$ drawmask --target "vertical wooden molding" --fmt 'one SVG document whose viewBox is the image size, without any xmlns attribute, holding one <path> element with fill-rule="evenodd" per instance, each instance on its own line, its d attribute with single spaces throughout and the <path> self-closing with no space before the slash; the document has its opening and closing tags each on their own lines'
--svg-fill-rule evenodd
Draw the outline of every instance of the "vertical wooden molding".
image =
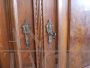
<svg viewBox="0 0 90 68">
<path fill-rule="evenodd" d="M 59 56 L 59 68 L 66 68 L 67 60 L 67 50 L 68 40 L 67 42 L 68 36 L 68 0 L 58 0 L 58 42 Z"/>
<path fill-rule="evenodd" d="M 37 13 L 38 1 L 37 0 L 33 0 L 33 4 L 34 12 L 34 27 L 35 39 L 35 44 L 36 54 L 36 67 L 39 68 L 39 56 L 37 50 L 38 52 L 38 44 L 36 44 L 38 42 L 37 39 L 38 41 L 37 36 L 37 32 L 38 34 L 37 29 Z"/>
<path fill-rule="evenodd" d="M 5 7 L 4 5 L 5 9 L 5 17 L 7 22 L 6 23 L 7 27 L 6 25 L 8 37 L 9 47 L 8 45 L 9 51 L 9 58 L 11 59 L 7 59 L 10 61 L 7 61 L 11 64 L 9 64 L 11 68 L 14 68 L 15 67 L 14 60 L 14 52 L 11 51 L 14 50 L 14 46 L 11 46 L 14 44 L 11 42 L 15 40 L 13 40 L 12 27 L 12 10 L 11 12 L 12 5 L 11 0 L 6 0 L 4 1 Z"/>
<path fill-rule="evenodd" d="M 70 26 L 71 14 L 71 0 L 68 0 L 68 4 L 67 7 L 68 7 L 67 11 L 68 15 L 67 13 L 68 19 L 67 17 L 68 23 L 68 25 L 67 29 L 68 33 L 66 34 L 68 34 L 67 41 L 67 65 L 66 63 L 67 67 L 68 68 L 69 68 L 69 55 L 70 43 Z"/>
<path fill-rule="evenodd" d="M 14 0 L 12 1 L 13 5 L 13 12 L 14 18 L 15 28 L 16 32 L 15 30 L 16 35 L 15 33 L 16 37 L 15 35 L 16 43 L 16 49 L 17 47 L 16 51 L 17 49 L 18 62 L 19 63 L 18 66 L 20 68 L 22 68 L 22 63 L 20 50 L 21 48 L 19 35 L 19 28 L 18 15 L 18 11 L 17 4 L 17 0 Z"/>
<path fill-rule="evenodd" d="M 37 68 L 42 68 L 43 61 L 42 63 L 43 59 L 43 31 L 44 33 L 43 28 L 43 0 L 33 0 L 34 16 L 34 25 L 35 37 L 35 41 L 36 55 L 36 62 Z"/>
<path fill-rule="evenodd" d="M 10 58 L 9 45 L 8 41 L 9 39 L 7 31 L 8 30 L 7 26 L 8 28 L 7 24 L 9 20 L 7 21 L 6 17 L 7 15 L 6 16 L 7 11 L 6 6 L 8 7 L 7 2 L 6 4 L 6 0 L 0 0 L 0 68 L 9 68 L 10 66 Z M 8 15 L 8 17 L 9 17 L 9 16 Z M 9 25 L 9 24 L 8 23 L 8 25 Z"/>
</svg>

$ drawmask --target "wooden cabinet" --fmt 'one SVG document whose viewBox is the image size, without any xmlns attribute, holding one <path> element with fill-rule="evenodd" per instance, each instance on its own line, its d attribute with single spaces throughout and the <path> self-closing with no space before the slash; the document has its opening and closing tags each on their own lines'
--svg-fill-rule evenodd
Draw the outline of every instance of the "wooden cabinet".
<svg viewBox="0 0 90 68">
<path fill-rule="evenodd" d="M 55 68 L 57 65 L 57 59 L 55 54 L 57 54 L 56 52 L 58 45 L 58 41 L 57 43 L 58 37 L 57 39 L 58 33 L 58 21 L 57 16 L 58 18 L 57 13 L 57 1 L 53 0 L 50 1 L 46 0 L 15 0 L 11 2 L 13 3 L 13 8 L 12 10 L 15 12 L 13 12 L 14 22 L 13 24 L 15 25 L 15 31 L 16 31 L 14 36 L 15 36 L 17 41 L 16 44 L 16 58 L 15 56 L 16 60 L 18 57 L 17 63 L 18 61 L 19 66 L 20 68 L 33 67 L 33 66 L 39 68 Z M 50 7 L 49 4 L 49 3 L 51 3 Z M 29 33 L 25 32 L 28 31 Z"/>
<path fill-rule="evenodd" d="M 89 43 L 89 33 L 90 35 L 89 26 L 89 14 L 90 9 L 89 0 L 0 0 L 0 68 L 89 68 L 90 66 Z"/>
</svg>

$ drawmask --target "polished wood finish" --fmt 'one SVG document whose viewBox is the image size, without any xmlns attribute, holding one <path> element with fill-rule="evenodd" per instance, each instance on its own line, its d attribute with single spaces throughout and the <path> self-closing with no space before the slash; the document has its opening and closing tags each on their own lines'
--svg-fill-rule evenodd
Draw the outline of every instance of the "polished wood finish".
<svg viewBox="0 0 90 68">
<path fill-rule="evenodd" d="M 57 4 L 56 6 L 57 2 L 58 1 L 54 1 L 54 0 L 51 2 L 47 0 L 35 0 L 33 1 L 34 11 L 34 24 L 35 28 L 34 26 L 35 30 L 35 38 L 36 52 L 36 58 L 37 62 L 36 60 L 37 68 L 51 68 L 49 67 L 54 68 L 55 68 L 56 64 L 55 52 L 57 45 L 57 40 L 56 42 L 57 38 L 57 35 L 58 35 L 57 30 L 57 24 L 58 26 L 57 19 Z M 49 18 L 50 19 L 52 20 L 53 30 L 52 28 L 53 32 L 56 32 L 56 35 L 57 33 L 55 40 L 53 40 L 53 41 L 49 46 L 48 41 L 48 35 L 46 31 L 46 26 L 48 22 Z M 51 8 L 51 12 L 49 11 Z M 51 3 L 51 5 L 48 4 Z"/>
<path fill-rule="evenodd" d="M 5 9 L 6 5 L 5 7 L 5 1 L 4 0 L 0 0 L 0 68 L 10 68 L 10 57 L 9 46 L 10 48 L 9 44 L 9 40 L 8 31 L 7 26 L 8 28 L 7 24 L 8 22 L 6 21 L 8 21 L 6 17 L 6 11 L 5 13 L 6 7 Z"/>
<path fill-rule="evenodd" d="M 68 23 L 69 25 L 68 18 L 68 0 L 58 0 L 58 47 L 59 51 L 58 49 L 59 53 L 59 68 L 66 68 L 67 66 L 67 53 L 68 39 Z"/>
<path fill-rule="evenodd" d="M 44 52 L 45 56 L 45 68 L 55 68 L 56 66 L 56 51 L 58 50 L 56 50 L 58 46 L 56 45 L 58 45 L 58 41 L 56 40 L 58 40 L 57 35 L 58 37 L 58 30 L 57 32 L 58 28 L 57 29 L 58 25 L 58 23 L 57 19 L 58 21 L 57 17 L 58 19 L 57 14 L 57 0 L 43 0 L 43 18 L 44 22 L 43 20 L 44 26 L 44 50 L 45 54 Z M 54 38 L 50 44 L 49 45 L 48 40 L 48 34 L 47 33 L 46 26 L 48 22 L 48 20 L 51 20 L 52 24 L 52 31 L 56 33 L 55 40 Z"/>
<path fill-rule="evenodd" d="M 34 40 L 32 34 L 34 35 L 34 32 L 33 19 L 34 21 L 33 16 L 33 6 L 32 2 L 33 4 L 32 0 L 26 0 L 28 1 L 22 0 L 18 0 L 16 1 L 17 5 L 17 9 L 16 7 L 17 11 L 18 18 L 17 16 L 17 22 L 18 26 L 16 25 L 15 29 L 17 26 L 18 28 L 18 36 L 20 36 L 15 38 L 19 39 L 20 46 L 17 44 L 18 49 L 20 50 L 19 53 L 21 55 L 16 56 L 19 57 L 20 60 L 19 61 L 21 65 L 20 67 L 24 68 L 28 67 L 32 67 L 34 63 L 35 65 L 35 62 L 33 62 L 35 59 L 35 53 L 34 55 L 35 52 L 34 51 L 35 47 L 34 49 L 35 44 L 34 46 Z M 28 24 L 29 22 L 30 26 L 30 46 L 28 49 L 26 46 L 25 39 L 22 29 L 22 27 L 25 22 L 26 20 Z"/>
<path fill-rule="evenodd" d="M 0 0 L 0 68 L 31 68 L 29 67 L 36 68 L 86 68 L 90 66 L 90 57 L 89 52 L 90 48 L 89 44 L 90 44 L 89 38 L 90 32 L 89 30 L 90 26 L 89 21 L 90 23 L 89 17 L 90 19 L 90 7 L 89 0 L 47 0 Z M 26 21 L 30 26 L 30 46 L 28 49 L 26 46 L 25 37 L 23 32 L 22 27 L 25 22 Z M 55 40 L 54 38 L 50 44 L 49 45 L 48 40 L 48 35 L 46 27 L 48 20 L 51 20 L 52 26 L 52 31 L 56 33 Z"/>
<path fill-rule="evenodd" d="M 44 60 L 43 51 L 44 51 L 43 46 L 44 42 L 43 44 L 43 36 L 44 38 L 43 31 L 43 0 L 33 0 L 34 14 L 34 27 L 35 31 L 34 29 L 35 33 L 35 42 L 36 56 L 36 64 L 37 68 L 42 68 L 43 66 L 43 58 Z"/>
<path fill-rule="evenodd" d="M 89 42 L 90 38 L 89 39 L 90 31 L 90 25 L 89 27 L 90 23 L 90 19 L 89 21 L 90 15 L 90 5 L 88 4 L 89 0 L 81 0 L 83 1 L 77 0 L 71 0 L 71 7 L 69 8 L 71 8 L 70 12 L 71 10 L 70 15 L 71 15 L 70 22 L 70 44 L 69 48 L 70 46 L 69 51 L 70 49 L 69 58 L 69 68 L 88 68 L 90 65 L 90 55 L 89 51 L 90 47 L 89 44 L 90 46 L 90 40 Z"/>
<path fill-rule="evenodd" d="M 14 14 L 13 12 L 14 18 L 14 23 L 12 23 L 16 26 L 14 28 L 16 32 L 14 33 L 17 35 L 14 35 L 16 39 L 16 48 L 15 46 L 16 54 L 16 60 L 18 57 L 18 61 L 17 62 L 19 63 L 18 67 L 21 68 L 31 67 L 35 66 L 35 61 L 34 63 L 35 59 L 35 51 L 34 53 L 35 48 L 33 47 L 35 47 L 34 43 L 34 39 L 32 35 L 34 35 L 34 27 L 33 23 L 34 25 L 33 21 L 34 23 L 33 19 L 34 21 L 33 17 L 34 19 L 33 14 L 33 1 L 31 0 L 26 0 L 28 1 L 22 0 L 15 0 L 11 2 L 13 3 L 13 8 Z M 28 24 L 29 22 L 30 28 L 30 47 L 28 48 L 26 47 L 25 38 L 23 32 L 22 27 L 25 22 L 26 20 Z"/>
</svg>

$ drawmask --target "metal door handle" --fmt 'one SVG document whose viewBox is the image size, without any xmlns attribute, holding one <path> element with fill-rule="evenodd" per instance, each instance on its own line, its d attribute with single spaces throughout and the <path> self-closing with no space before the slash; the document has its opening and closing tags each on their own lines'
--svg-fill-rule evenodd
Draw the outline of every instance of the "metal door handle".
<svg viewBox="0 0 90 68">
<path fill-rule="evenodd" d="M 30 26 L 28 22 L 27 24 L 27 21 L 23 24 L 22 29 L 23 27 L 23 32 L 25 39 L 26 47 L 29 48 L 30 46 Z"/>
<path fill-rule="evenodd" d="M 53 32 L 52 28 L 52 24 L 51 20 L 48 20 L 48 22 L 46 26 L 46 28 L 48 35 L 48 43 L 50 44 L 54 38 L 55 38 L 56 34 L 57 33 Z"/>
</svg>

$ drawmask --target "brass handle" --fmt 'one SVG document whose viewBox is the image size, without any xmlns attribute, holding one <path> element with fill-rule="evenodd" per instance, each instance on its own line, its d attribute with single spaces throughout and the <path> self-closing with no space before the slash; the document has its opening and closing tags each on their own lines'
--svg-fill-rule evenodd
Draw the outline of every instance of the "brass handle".
<svg viewBox="0 0 90 68">
<path fill-rule="evenodd" d="M 52 24 L 51 20 L 48 20 L 48 22 L 46 26 L 46 28 L 48 35 L 48 43 L 50 44 L 54 38 L 55 38 L 56 34 L 57 33 L 53 32 L 52 28 Z"/>
<path fill-rule="evenodd" d="M 23 28 L 23 32 L 25 39 L 26 47 L 29 48 L 30 46 L 30 25 L 26 22 L 25 22 L 22 27 Z"/>
</svg>

